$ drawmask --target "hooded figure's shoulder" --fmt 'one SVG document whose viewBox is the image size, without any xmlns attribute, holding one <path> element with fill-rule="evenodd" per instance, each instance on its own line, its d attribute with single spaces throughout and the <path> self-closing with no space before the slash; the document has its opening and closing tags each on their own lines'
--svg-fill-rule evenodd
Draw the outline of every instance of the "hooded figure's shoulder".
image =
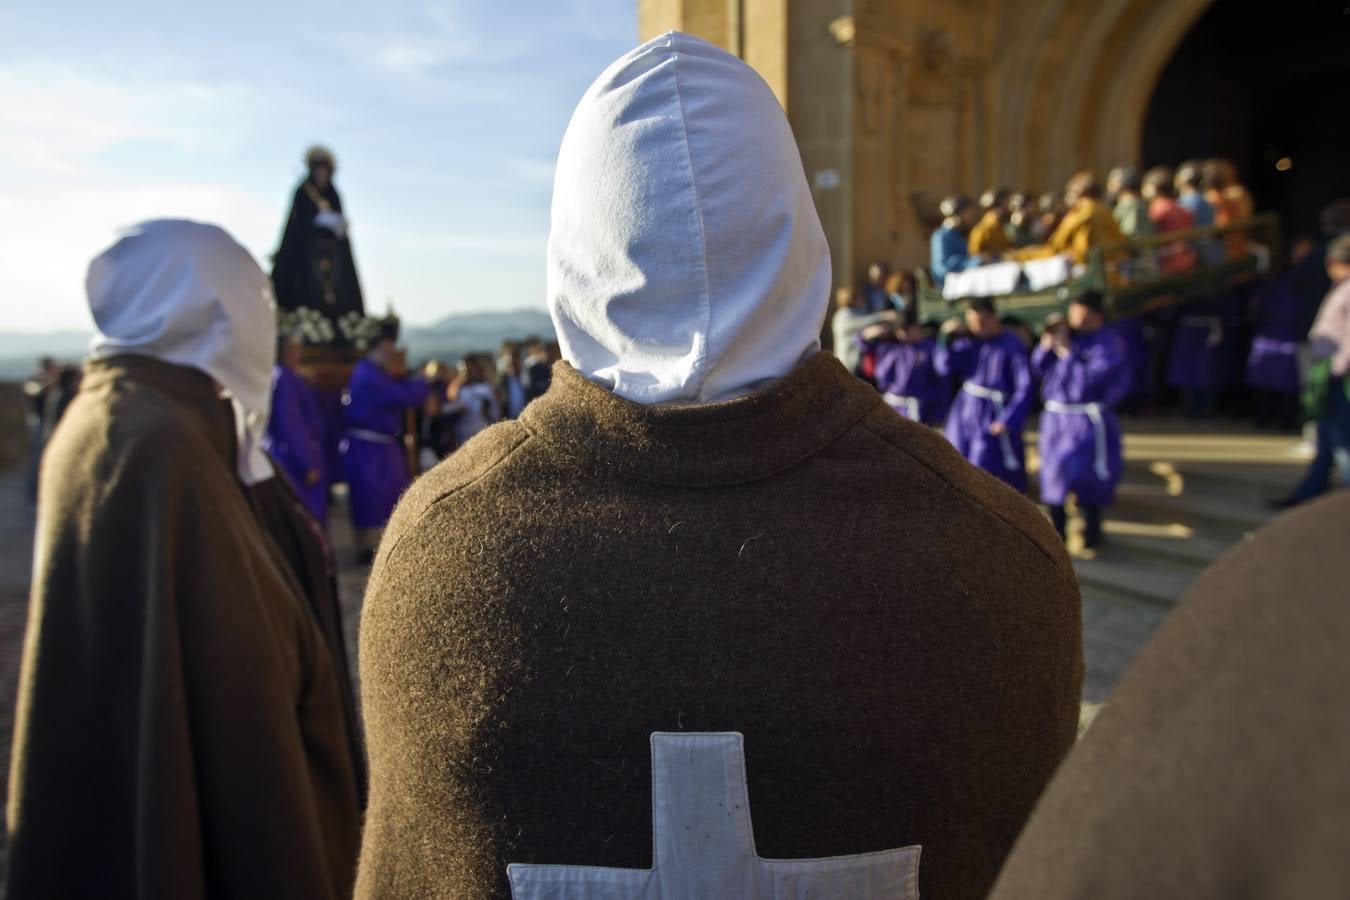
<svg viewBox="0 0 1350 900">
<path fill-rule="evenodd" d="M 391 547 L 404 533 L 416 528 L 426 516 L 439 508 L 454 507 L 453 499 L 463 491 L 493 474 L 519 452 L 530 439 L 529 433 L 516 421 L 504 421 L 486 428 L 434 467 L 415 480 L 398 503 L 387 527 L 384 544 Z M 510 488 L 496 484 L 497 491 Z"/>
<path fill-rule="evenodd" d="M 1049 565 L 1071 586 L 1077 586 L 1077 580 L 1064 545 L 1040 510 L 1024 496 L 994 477 L 969 464 L 940 432 L 905 419 L 882 404 L 859 422 L 859 429 L 871 437 L 885 443 L 897 457 L 897 465 L 919 466 L 951 493 L 931 494 L 931 500 L 943 501 L 945 497 L 964 506 L 977 508 L 988 523 L 991 534 L 1000 534 L 1034 546 Z"/>
</svg>

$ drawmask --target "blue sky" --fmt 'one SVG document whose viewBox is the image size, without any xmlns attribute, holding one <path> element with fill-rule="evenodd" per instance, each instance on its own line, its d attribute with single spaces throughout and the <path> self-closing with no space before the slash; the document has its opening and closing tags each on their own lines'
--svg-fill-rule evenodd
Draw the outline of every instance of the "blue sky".
<svg viewBox="0 0 1350 900">
<path fill-rule="evenodd" d="M 86 2 L 19 0 L 0 9 L 0 331 L 34 331 L 89 327 L 82 288 L 87 261 L 123 226 L 151 216 L 183 216 L 221 223 L 246 245 L 267 269 L 308 144 L 321 142 L 333 148 L 368 308 L 381 313 L 389 300 L 409 323 L 426 323 L 452 312 L 544 305 L 544 253 L 553 162 L 567 119 L 582 92 L 605 65 L 637 42 L 636 0 L 510 0 L 325 3 L 285 0 Z"/>
</svg>

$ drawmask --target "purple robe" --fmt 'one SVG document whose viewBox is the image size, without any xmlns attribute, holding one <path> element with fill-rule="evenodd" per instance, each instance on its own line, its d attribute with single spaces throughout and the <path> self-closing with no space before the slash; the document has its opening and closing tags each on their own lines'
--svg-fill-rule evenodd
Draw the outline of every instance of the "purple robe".
<svg viewBox="0 0 1350 900">
<path fill-rule="evenodd" d="M 858 341 L 862 346 L 874 355 L 873 382 L 889 406 L 906 418 L 934 427 L 941 423 L 949 392 L 947 382 L 937 371 L 934 364 L 936 342 L 928 337 L 913 343 L 894 341 Z"/>
<path fill-rule="evenodd" d="M 350 494 L 352 523 L 356 529 L 380 528 L 386 523 L 401 494 L 411 481 L 402 436 L 406 411 L 422 404 L 428 392 L 427 384 L 421 379 L 411 381 L 395 379 L 370 360 L 362 359 L 355 367 L 344 399 L 346 432 L 342 445 L 343 466 Z"/>
<path fill-rule="evenodd" d="M 327 461 L 325 451 L 323 415 L 313 390 L 297 373 L 279 363 L 274 367 L 272 405 L 264 446 L 307 508 L 322 525 L 326 523 L 328 492 Z M 307 474 L 313 471 L 320 473 L 315 484 L 308 483 Z"/>
<path fill-rule="evenodd" d="M 1173 387 L 1211 391 L 1223 388 L 1228 372 L 1231 338 L 1228 325 L 1229 295 L 1222 294 L 1187 305 L 1181 309 L 1169 357 L 1168 382 Z"/>
<path fill-rule="evenodd" d="M 939 374 L 963 382 L 947 418 L 945 432 L 948 439 L 966 459 L 1020 491 L 1025 491 L 1027 484 L 1022 428 L 1031 402 L 1032 377 L 1026 348 L 1013 333 L 1005 332 L 986 341 L 963 337 L 938 346 L 935 356 L 935 366 Z M 995 421 L 1004 423 L 1007 431 L 997 438 L 989 433 L 989 428 Z"/>
<path fill-rule="evenodd" d="M 1114 409 L 1131 389 L 1127 348 L 1121 336 L 1109 326 L 1090 334 L 1075 334 L 1068 357 L 1061 359 L 1053 350 L 1038 346 L 1032 356 L 1032 369 L 1041 380 L 1045 408 L 1041 416 L 1039 433 L 1041 500 L 1048 505 L 1061 506 L 1069 493 L 1074 493 L 1081 504 L 1100 507 L 1111 504 L 1123 470 L 1121 430 Z"/>
<path fill-rule="evenodd" d="M 1300 296 L 1295 290 L 1294 280 L 1295 272 L 1291 270 L 1282 274 L 1262 292 L 1257 301 L 1253 341 L 1246 363 L 1245 382 L 1252 387 L 1284 394 L 1298 394 L 1300 389 L 1297 355 L 1299 343 L 1306 337 L 1306 332 L 1300 334 Z"/>
</svg>

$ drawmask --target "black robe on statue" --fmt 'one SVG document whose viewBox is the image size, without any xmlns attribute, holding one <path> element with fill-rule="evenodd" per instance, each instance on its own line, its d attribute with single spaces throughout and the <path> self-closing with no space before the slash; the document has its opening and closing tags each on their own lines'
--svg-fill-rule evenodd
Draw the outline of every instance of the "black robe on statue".
<svg viewBox="0 0 1350 900">
<path fill-rule="evenodd" d="M 353 311 L 364 314 L 363 299 L 349 239 L 317 224 L 314 220 L 325 210 L 342 213 L 341 199 L 332 184 L 322 191 L 307 177 L 296 190 L 279 249 L 275 255 L 272 276 L 277 302 L 282 310 L 290 311 L 305 307 L 323 312 L 334 321 Z"/>
</svg>

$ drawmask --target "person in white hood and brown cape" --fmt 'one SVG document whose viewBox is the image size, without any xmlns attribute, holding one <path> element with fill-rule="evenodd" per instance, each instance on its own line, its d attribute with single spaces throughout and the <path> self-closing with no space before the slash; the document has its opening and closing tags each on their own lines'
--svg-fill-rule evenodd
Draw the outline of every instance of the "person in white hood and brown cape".
<svg viewBox="0 0 1350 900">
<path fill-rule="evenodd" d="M 357 885 L 357 897 L 751 898 L 784 896 L 982 898 L 1046 782 L 1075 737 L 1082 669 L 1079 590 L 1061 542 L 1033 505 L 961 459 L 940 435 L 904 420 L 818 346 L 831 283 L 828 252 L 786 117 L 763 81 L 741 61 L 706 42 L 671 32 L 613 62 L 581 99 L 559 149 L 548 251 L 548 299 L 563 351 L 549 391 L 516 420 L 491 427 L 413 485 L 394 513 L 374 566 L 361 623 L 362 692 L 371 767 L 371 794 Z"/>
<path fill-rule="evenodd" d="M 308 540 L 293 516 L 305 516 L 263 453 L 275 340 L 275 313 L 269 281 L 245 249 L 217 226 L 161 219 L 134 227 L 91 263 L 86 285 L 97 332 L 82 386 L 49 444 L 43 470 L 30 608 L 23 655 L 8 809 L 8 892 L 10 898 L 338 898 L 350 895 L 359 837 L 360 763 L 330 597 L 312 609 L 295 549 Z M 296 529 L 283 550 L 268 528 Z"/>
</svg>

